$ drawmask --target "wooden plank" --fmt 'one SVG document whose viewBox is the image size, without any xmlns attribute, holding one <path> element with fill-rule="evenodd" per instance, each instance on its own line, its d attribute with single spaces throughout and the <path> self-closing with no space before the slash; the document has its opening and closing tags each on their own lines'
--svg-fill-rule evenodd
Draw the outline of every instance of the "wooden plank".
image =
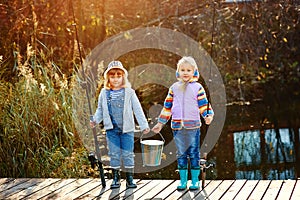
<svg viewBox="0 0 300 200">
<path fill-rule="evenodd" d="M 126 181 L 124 180 L 121 184 L 120 190 L 119 188 L 113 189 L 109 192 L 104 193 L 106 194 L 99 195 L 97 199 L 99 199 L 100 196 L 101 198 L 102 199 L 108 198 L 111 199 L 124 199 L 131 195 L 142 188 L 150 182 L 152 180 L 136 180 L 137 188 L 127 188 L 126 185 Z"/>
<path fill-rule="evenodd" d="M 125 194 L 123 199 L 129 198 L 127 199 L 147 199 L 144 196 L 144 195 L 152 192 L 150 191 L 154 189 L 153 188 L 159 185 L 162 181 L 163 180 L 152 180 L 149 182 L 143 187 L 136 191 L 128 192 L 126 196 Z M 127 190 L 126 191 L 127 193 Z"/>
<path fill-rule="evenodd" d="M 76 179 L 76 180 L 68 184 L 67 186 L 63 187 L 60 188 L 56 190 L 41 198 L 42 200 L 51 199 L 60 199 L 64 198 L 64 196 L 80 187 L 81 186 L 91 181 L 91 179 Z"/>
<path fill-rule="evenodd" d="M 189 191 L 188 189 L 183 191 L 177 191 L 177 186 L 180 180 L 141 180 L 137 181 L 138 188 L 132 189 L 126 189 L 126 182 L 123 178 L 119 189 L 110 189 L 111 180 L 107 180 L 107 188 L 102 188 L 100 179 L 28 179 L 29 178 L 22 179 L 0 178 L 0 199 L 62 199 L 66 200 L 77 199 L 141 199 L 218 199 L 231 199 L 241 200 L 250 199 L 264 199 L 268 200 L 275 199 L 287 199 L 296 200 L 300 199 L 300 180 L 241 180 L 207 180 L 204 190 Z M 190 179 L 188 185 L 190 184 Z"/>
<path fill-rule="evenodd" d="M 178 199 L 182 196 L 187 192 L 188 192 L 188 186 L 187 189 L 183 190 L 177 190 L 177 186 L 179 185 L 180 180 L 176 180 L 175 183 L 177 184 L 173 185 L 174 184 L 170 185 L 174 188 L 169 188 L 171 189 L 170 192 L 168 188 L 167 192 L 168 191 L 170 195 L 165 199 L 168 200 L 173 200 Z"/>
<path fill-rule="evenodd" d="M 14 180 L 14 178 L 0 178 L 0 185 L 4 184 L 8 184 L 7 183 Z"/>
<path fill-rule="evenodd" d="M 179 180 L 177 180 L 175 181 L 167 187 L 154 197 L 156 199 L 165 199 L 171 194 L 177 190 L 177 187 L 179 183 Z"/>
<path fill-rule="evenodd" d="M 42 182 L 42 180 L 36 179 L 30 179 L 26 181 L 16 185 L 15 186 L 8 189 L 0 193 L 1 197 L 1 198 L 6 199 L 11 196 L 21 191 L 29 188 L 33 186 L 38 184 L 38 183 Z"/>
<path fill-rule="evenodd" d="M 77 189 L 67 194 L 63 197 L 64 199 L 65 200 L 70 200 L 75 199 L 83 195 L 96 188 L 98 188 L 98 190 L 101 190 L 101 179 L 97 178 L 92 178 L 91 181 L 83 185 Z"/>
<path fill-rule="evenodd" d="M 198 199 L 201 199 L 201 195 L 199 195 L 201 193 L 202 189 L 200 186 L 200 189 L 198 190 L 190 190 L 181 197 L 181 199 L 185 200 L 186 199 L 194 199 L 198 194 L 199 196 L 198 195 Z M 210 180 L 205 180 L 205 184 L 204 188 L 205 187 L 209 184 Z M 200 185 L 201 187 L 202 186 L 201 182 Z M 205 198 L 204 196 L 203 199 Z"/>
<path fill-rule="evenodd" d="M 294 188 L 293 193 L 291 199 L 292 200 L 299 200 L 300 198 L 300 179 L 298 179 Z"/>
<path fill-rule="evenodd" d="M 159 180 L 159 184 L 158 184 L 149 190 L 149 192 L 147 192 L 144 196 L 143 194 L 143 199 L 151 199 L 155 197 L 157 195 L 167 187 L 175 181 L 173 180 Z"/>
<path fill-rule="evenodd" d="M 278 194 L 280 189 L 283 182 L 282 180 L 272 180 L 263 197 L 263 200 L 270 200 L 274 199 L 275 200 Z"/>
<path fill-rule="evenodd" d="M 234 180 L 223 180 L 223 182 L 217 187 L 216 188 L 211 194 L 210 196 L 209 194 L 209 199 L 220 199 L 231 186 L 234 182 Z"/>
<path fill-rule="evenodd" d="M 118 196 L 119 194 L 120 193 L 126 190 L 126 181 L 122 179 L 121 182 L 121 186 L 118 188 L 113 189 L 109 189 L 110 186 L 108 186 L 108 190 L 107 190 L 103 193 L 101 193 L 98 197 L 97 195 L 95 199 L 99 200 L 103 200 L 112 199 Z"/>
<path fill-rule="evenodd" d="M 205 187 L 201 192 L 196 195 L 195 199 L 203 199 L 208 198 L 213 191 L 224 181 L 220 180 L 211 180 Z M 210 197 L 209 199 L 211 199 Z"/>
<path fill-rule="evenodd" d="M 225 194 L 221 199 L 226 200 L 230 199 L 234 199 L 234 198 L 238 193 L 244 185 L 246 182 L 246 180 L 235 180 L 233 184 Z"/>
<path fill-rule="evenodd" d="M 251 193 L 254 189 L 258 183 L 260 181 L 256 180 L 247 180 L 245 184 L 238 193 L 235 197 L 234 199 L 239 200 L 245 200 L 249 197 Z"/>
<path fill-rule="evenodd" d="M 18 199 L 25 198 L 25 197 L 30 195 L 46 187 L 47 187 L 52 184 L 60 180 L 61 179 L 53 178 L 50 178 L 46 179 L 39 179 L 40 181 L 39 183 L 17 193 L 9 197 L 12 199 Z"/>
<path fill-rule="evenodd" d="M 290 199 L 291 195 L 292 195 L 293 189 L 296 183 L 296 180 L 284 180 L 282 186 L 282 187 L 279 194 L 277 198 L 278 200 L 285 199 Z"/>
<path fill-rule="evenodd" d="M 22 184 L 22 183 L 27 181 L 31 179 L 28 178 L 22 178 L 18 179 L 15 179 L 11 181 L 6 182 L 0 185 L 0 196 L 2 192 L 18 185 L 18 184 Z"/>
<path fill-rule="evenodd" d="M 134 197 L 138 196 L 141 194 L 137 194 L 137 192 L 142 190 L 147 187 L 148 187 L 148 185 L 153 181 L 151 180 L 141 180 L 136 183 L 137 184 L 137 188 L 126 188 L 126 190 L 113 197 L 113 199 L 135 199 Z"/>
<path fill-rule="evenodd" d="M 44 188 L 36 192 L 31 195 L 26 196 L 24 199 L 38 199 L 43 197 L 49 194 L 54 191 L 66 186 L 70 183 L 75 181 L 77 179 L 59 179 L 58 181 L 53 184 L 49 185 L 48 187 L 44 187 Z"/>
<path fill-rule="evenodd" d="M 100 197 L 102 195 L 110 190 L 110 186 L 112 182 L 112 179 L 108 179 L 107 181 L 106 179 L 106 187 L 104 188 L 103 189 L 102 185 L 99 185 L 94 188 L 93 188 L 82 195 L 76 198 L 73 198 L 77 200 L 82 199 L 88 199 L 86 200 L 96 199 Z M 101 183 L 101 179 L 97 179 L 100 181 Z"/>
<path fill-rule="evenodd" d="M 249 198 L 249 200 L 253 200 L 262 199 L 263 196 L 269 185 L 271 181 L 269 180 L 260 180 L 255 188 L 252 192 Z"/>
</svg>

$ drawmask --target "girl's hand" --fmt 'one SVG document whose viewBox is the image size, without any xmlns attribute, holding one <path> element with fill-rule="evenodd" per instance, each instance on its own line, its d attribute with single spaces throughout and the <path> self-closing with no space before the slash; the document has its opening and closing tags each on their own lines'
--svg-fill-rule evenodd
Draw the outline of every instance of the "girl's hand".
<svg viewBox="0 0 300 200">
<path fill-rule="evenodd" d="M 206 124 L 208 125 L 212 122 L 213 118 L 213 116 L 209 115 L 204 118 Z"/>
<path fill-rule="evenodd" d="M 144 134 L 148 134 L 150 132 L 150 128 L 147 128 L 142 131 L 143 133 Z"/>
<path fill-rule="evenodd" d="M 161 123 L 157 123 L 152 129 L 153 132 L 155 133 L 159 133 L 161 130 L 163 126 L 163 124 Z"/>
</svg>

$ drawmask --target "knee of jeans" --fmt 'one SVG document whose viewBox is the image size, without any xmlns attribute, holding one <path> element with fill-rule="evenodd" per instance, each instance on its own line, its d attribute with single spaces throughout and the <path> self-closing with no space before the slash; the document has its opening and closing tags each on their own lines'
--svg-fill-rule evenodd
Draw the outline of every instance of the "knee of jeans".
<svg viewBox="0 0 300 200">
<path fill-rule="evenodd" d="M 108 154 L 111 159 L 120 159 L 120 154 L 116 153 L 111 153 L 111 152 Z"/>
<path fill-rule="evenodd" d="M 129 158 L 134 157 L 134 153 L 132 152 L 124 151 L 123 153 L 122 151 L 122 156 L 125 158 Z"/>
<path fill-rule="evenodd" d="M 188 156 L 187 152 L 178 152 L 178 150 L 176 154 L 177 158 L 183 158 L 184 159 L 188 157 Z"/>
</svg>

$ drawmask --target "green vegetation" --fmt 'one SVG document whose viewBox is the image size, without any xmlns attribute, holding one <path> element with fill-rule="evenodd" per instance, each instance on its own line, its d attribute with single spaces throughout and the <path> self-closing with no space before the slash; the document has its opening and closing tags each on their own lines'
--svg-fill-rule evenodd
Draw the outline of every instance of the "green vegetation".
<svg viewBox="0 0 300 200">
<path fill-rule="evenodd" d="M 10 0 L 0 4 L 0 148 L 0 177 L 86 177 L 89 170 L 86 150 L 79 136 L 86 130 L 76 130 L 73 114 L 73 75 L 80 62 L 76 40 L 72 8 L 74 8 L 80 43 L 84 57 L 97 45 L 107 38 L 115 34 L 138 27 L 156 26 L 177 30 L 193 38 L 209 53 L 221 72 L 225 83 L 228 103 L 261 100 L 279 106 L 283 101 L 291 105 L 291 113 L 299 102 L 299 89 L 300 77 L 299 32 L 300 6 L 297 1 L 256 1 L 230 4 L 219 1 L 165 1 L 158 3 L 148 0 L 126 1 L 121 5 L 112 0 L 61 1 L 55 0 L 48 1 L 40 0 Z M 153 62 L 161 63 L 175 67 L 177 57 L 166 52 L 160 52 L 153 50 L 142 50 L 121 57 L 128 67 Z M 164 96 L 159 92 L 155 92 L 156 96 L 150 98 L 148 93 L 164 89 L 159 86 L 152 86 L 141 91 L 142 104 L 146 107 L 154 100 L 160 102 Z"/>
</svg>

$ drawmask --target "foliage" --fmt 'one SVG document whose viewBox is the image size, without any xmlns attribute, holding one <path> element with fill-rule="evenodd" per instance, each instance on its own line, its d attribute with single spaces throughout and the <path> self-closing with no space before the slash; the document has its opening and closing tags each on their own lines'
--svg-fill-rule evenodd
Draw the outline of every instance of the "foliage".
<svg viewBox="0 0 300 200">
<path fill-rule="evenodd" d="M 65 1 L 53 0 L 49 1 L 39 0 L 5 0 L 0 5 L 0 163 L 0 176 L 23 177 L 45 177 L 50 176 L 59 177 L 84 176 L 86 163 L 86 153 L 77 134 L 86 134 L 88 129 L 78 129 L 75 125 L 88 122 L 86 113 L 76 113 L 79 118 L 73 119 L 74 106 L 81 107 L 83 111 L 87 109 L 85 97 L 80 96 L 75 92 L 84 89 L 73 85 L 73 72 L 79 65 L 79 56 L 75 32 L 77 27 L 83 58 L 98 44 L 110 36 L 138 27 L 147 27 L 154 26 L 168 28 L 181 32 L 197 41 L 211 56 L 221 71 L 225 84 L 229 102 L 262 100 L 279 103 L 283 100 L 291 102 L 294 109 L 295 99 L 299 100 L 300 67 L 299 62 L 299 29 L 300 10 L 298 1 L 289 0 L 261 1 L 249 1 L 229 4 L 222 1 L 194 0 L 196 1 L 174 0 L 157 2 L 148 0 L 126 1 L 119 2 L 111 0 L 73 0 Z M 132 67 L 147 63 L 161 63 L 175 67 L 178 55 L 149 49 L 127 53 L 120 58 L 125 65 Z M 139 93 L 144 108 L 148 108 L 154 103 L 163 101 L 164 96 L 161 91 L 167 89 L 156 85 L 146 85 Z M 77 97 L 83 104 L 74 105 L 73 102 Z M 92 98 L 94 107 L 96 101 Z"/>
<path fill-rule="evenodd" d="M 35 58 L 35 53 L 29 44 L 27 47 L 27 54 L 23 59 L 19 53 L 17 66 L 18 80 L 14 84 L 7 82 L 1 81 L 2 88 L 0 95 L 1 103 L 0 140 L 1 144 L 0 149 L 1 154 L 0 158 L 1 162 L 0 173 L 10 177 L 28 177 L 39 176 L 37 177 L 49 176 L 54 169 L 60 166 L 62 162 L 54 162 L 53 160 L 60 161 L 60 155 L 69 156 L 72 152 L 72 150 L 76 145 L 75 137 L 76 133 L 72 121 L 72 111 L 71 107 L 72 99 L 70 93 L 68 81 L 63 73 L 62 74 L 55 64 L 47 60 L 39 60 Z"/>
</svg>

